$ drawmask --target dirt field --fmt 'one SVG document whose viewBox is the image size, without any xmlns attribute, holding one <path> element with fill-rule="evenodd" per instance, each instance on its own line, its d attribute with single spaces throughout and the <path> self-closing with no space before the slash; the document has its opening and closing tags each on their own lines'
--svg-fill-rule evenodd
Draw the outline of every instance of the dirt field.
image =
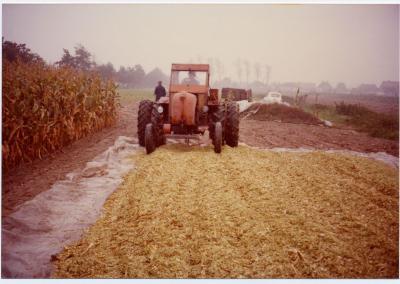
<svg viewBox="0 0 400 284">
<path fill-rule="evenodd" d="M 137 112 L 137 103 L 128 99 L 123 105 L 120 114 L 120 119 L 116 126 L 87 137 L 67 147 L 60 153 L 56 153 L 51 157 L 36 161 L 31 164 L 24 165 L 8 173 L 3 172 L 2 201 L 2 217 L 6 216 L 15 210 L 17 206 L 31 199 L 42 191 L 48 190 L 54 182 L 64 178 L 67 173 L 84 167 L 86 163 L 112 145 L 118 136 L 136 136 Z M 290 148 L 305 147 L 320 149 L 347 149 L 364 152 L 386 152 L 398 156 L 398 142 L 384 139 L 372 138 L 364 134 L 350 130 L 334 129 L 319 126 L 261 121 L 247 120 L 242 120 L 240 128 L 240 141 L 252 146 L 265 147 L 286 147 Z"/>
<path fill-rule="evenodd" d="M 292 123 L 314 125 L 323 125 L 322 121 L 313 115 L 300 109 L 280 104 L 273 104 L 253 103 L 250 107 L 243 111 L 240 115 L 242 117 L 250 120 L 265 121 L 277 121 L 285 123 Z"/>
<path fill-rule="evenodd" d="M 360 104 L 377 112 L 389 114 L 397 114 L 399 111 L 399 98 L 397 97 L 380 96 L 368 95 L 343 95 L 336 94 L 332 95 L 318 95 L 318 103 L 320 104 L 333 105 L 342 101 L 348 104 Z M 315 103 L 315 95 L 310 95 L 307 99 L 307 103 Z"/>
<path fill-rule="evenodd" d="M 143 151 L 133 158 L 137 168 L 126 178 L 124 183 L 106 202 L 103 215 L 76 245 L 69 246 L 57 257 L 55 277 L 70 278 L 289 278 L 398 278 L 398 188 L 397 171 L 381 163 L 362 158 L 333 154 L 315 153 L 275 153 L 270 151 L 256 150 L 243 146 L 236 148 L 224 147 L 222 155 L 215 155 L 211 147 L 190 147 L 183 145 L 168 145 L 147 156 Z"/>
<path fill-rule="evenodd" d="M 246 119 L 240 121 L 240 141 L 253 146 L 269 148 L 279 147 L 290 148 L 296 148 L 301 147 L 319 149 L 346 149 L 361 152 L 386 152 L 397 157 L 399 153 L 398 141 L 370 137 L 364 133 L 360 133 L 350 129 L 342 129 L 311 125 L 300 124 L 282 123 L 270 121 L 261 121 Z"/>
</svg>

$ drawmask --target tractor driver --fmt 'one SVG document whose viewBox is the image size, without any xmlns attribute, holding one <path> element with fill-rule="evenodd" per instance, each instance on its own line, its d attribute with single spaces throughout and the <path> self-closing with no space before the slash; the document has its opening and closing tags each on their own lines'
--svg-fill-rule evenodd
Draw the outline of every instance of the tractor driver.
<svg viewBox="0 0 400 284">
<path fill-rule="evenodd" d="M 189 71 L 189 76 L 182 81 L 182 84 L 187 85 L 199 85 L 199 81 L 196 78 L 196 73 L 193 71 Z"/>
</svg>

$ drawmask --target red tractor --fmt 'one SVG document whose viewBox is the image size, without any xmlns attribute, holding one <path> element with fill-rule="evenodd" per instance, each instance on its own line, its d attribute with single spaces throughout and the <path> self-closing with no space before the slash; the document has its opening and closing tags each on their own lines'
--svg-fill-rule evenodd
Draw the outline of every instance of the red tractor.
<svg viewBox="0 0 400 284">
<path fill-rule="evenodd" d="M 218 96 L 218 89 L 211 89 L 209 86 L 210 73 L 208 64 L 172 64 L 168 96 L 160 98 L 157 102 L 146 100 L 140 102 L 138 114 L 138 129 L 139 145 L 145 147 L 148 155 L 158 147 L 166 143 L 167 138 L 178 139 L 184 139 L 188 142 L 191 139 L 200 139 L 200 135 L 204 135 L 205 131 L 208 130 L 210 138 L 214 146 L 214 150 L 217 154 L 221 152 L 222 145 L 226 144 L 232 147 L 238 146 L 239 130 L 239 112 L 237 103 L 233 101 L 227 101 L 221 102 Z"/>
</svg>

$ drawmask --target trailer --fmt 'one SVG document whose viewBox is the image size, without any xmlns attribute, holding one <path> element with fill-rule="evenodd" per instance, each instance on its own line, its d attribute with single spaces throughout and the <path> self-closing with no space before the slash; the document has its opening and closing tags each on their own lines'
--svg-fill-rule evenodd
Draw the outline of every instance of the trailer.
<svg viewBox="0 0 400 284">
<path fill-rule="evenodd" d="M 239 101 L 246 100 L 250 102 L 252 101 L 252 91 L 251 89 L 245 90 L 246 89 L 230 88 L 222 88 L 221 93 L 221 98 L 226 100 L 235 101 Z"/>
</svg>

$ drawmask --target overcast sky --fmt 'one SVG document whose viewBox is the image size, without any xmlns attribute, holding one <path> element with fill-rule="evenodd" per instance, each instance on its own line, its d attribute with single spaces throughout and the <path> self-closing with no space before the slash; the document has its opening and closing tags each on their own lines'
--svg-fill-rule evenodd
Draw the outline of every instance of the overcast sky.
<svg viewBox="0 0 400 284">
<path fill-rule="evenodd" d="M 5 39 L 27 44 L 31 49 L 48 61 L 54 62 L 60 59 L 63 48 L 72 49 L 76 44 L 80 43 L 93 53 L 98 63 L 112 62 L 115 67 L 142 64 L 146 72 L 158 66 L 167 74 L 172 62 L 205 61 L 209 58 L 219 58 L 225 67 L 225 74 L 236 79 L 237 75 L 234 62 L 239 58 L 243 61 L 247 60 L 252 66 L 255 62 L 271 66 L 271 81 L 316 82 L 327 80 L 334 84 L 343 80 L 349 87 L 363 82 L 380 84 L 382 80 L 399 80 L 399 5 L 283 5 L 279 4 L 249 5 L 209 5 L 179 4 L 136 5 L 118 4 L 101 5 L 91 4 L 20 5 L 4 4 L 3 9 L 3 35 Z M 255 74 L 253 66 L 250 70 L 252 80 Z"/>
</svg>

